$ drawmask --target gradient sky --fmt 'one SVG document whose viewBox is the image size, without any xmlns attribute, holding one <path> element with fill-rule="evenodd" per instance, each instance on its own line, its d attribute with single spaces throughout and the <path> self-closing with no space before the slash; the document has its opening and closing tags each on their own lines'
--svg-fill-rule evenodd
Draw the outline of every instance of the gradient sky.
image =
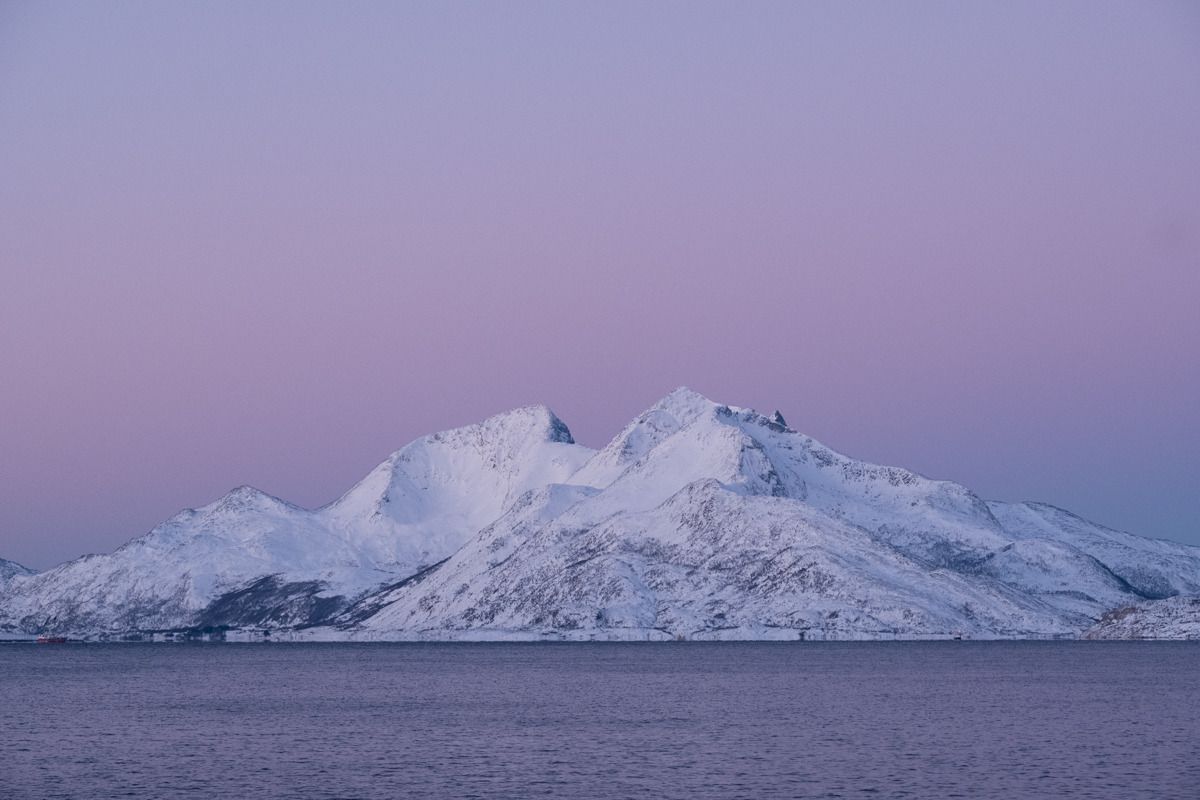
<svg viewBox="0 0 1200 800">
<path fill-rule="evenodd" d="M 409 439 L 534 401 L 551 405 L 585 444 L 600 446 L 634 415 L 681 383 L 729 404 L 781 410 L 793 426 L 848 454 L 963 482 L 988 498 L 1046 500 L 1113 527 L 1200 544 L 1200 9 L 1189 2 L 481 4 L 0 3 L 0 556 L 41 568 L 86 552 L 110 550 L 176 512 L 246 483 L 307 506 L 328 503 Z"/>
</svg>

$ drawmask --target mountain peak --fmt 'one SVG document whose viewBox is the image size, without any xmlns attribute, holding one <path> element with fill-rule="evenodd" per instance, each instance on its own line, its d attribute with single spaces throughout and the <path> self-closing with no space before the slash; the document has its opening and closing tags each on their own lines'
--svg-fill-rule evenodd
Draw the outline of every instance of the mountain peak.
<svg viewBox="0 0 1200 800">
<path fill-rule="evenodd" d="M 530 489 L 566 480 L 594 451 L 575 443 L 568 427 L 546 405 L 528 405 L 494 415 L 480 422 L 418 438 L 394 453 L 339 499 L 323 509 L 338 528 L 356 527 L 369 533 L 373 546 L 428 564 L 453 552 L 474 532 L 499 517 L 512 501 Z M 427 557 L 426 550 L 437 555 Z"/>
<path fill-rule="evenodd" d="M 219 513 L 234 513 L 248 511 L 260 511 L 292 506 L 288 503 L 249 485 L 242 485 L 233 489 L 215 501 L 197 510 L 197 512 L 210 514 Z"/>
<path fill-rule="evenodd" d="M 572 482 L 600 487 L 609 485 L 627 468 L 644 457 L 659 444 L 702 417 L 722 407 L 700 394 L 682 385 L 671 392 L 641 414 L 629 424 L 602 450 L 572 478 Z"/>
<path fill-rule="evenodd" d="M 703 412 L 715 408 L 718 404 L 699 393 L 685 386 L 680 386 L 669 393 L 650 408 L 647 413 L 658 410 L 668 412 L 677 418 L 693 418 Z"/>
<path fill-rule="evenodd" d="M 494 415 L 480 423 L 480 427 L 487 429 L 496 429 L 515 430 L 540 434 L 544 441 L 568 444 L 576 443 L 567 425 L 546 405 L 535 404 L 520 407 Z"/>
</svg>

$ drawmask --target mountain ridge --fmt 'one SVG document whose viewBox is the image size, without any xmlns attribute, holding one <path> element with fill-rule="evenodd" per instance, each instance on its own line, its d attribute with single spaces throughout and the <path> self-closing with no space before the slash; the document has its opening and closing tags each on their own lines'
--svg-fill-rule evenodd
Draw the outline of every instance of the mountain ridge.
<svg viewBox="0 0 1200 800">
<path fill-rule="evenodd" d="M 1080 636 L 1114 609 L 1200 593 L 1200 548 L 1109 530 L 1049 504 L 988 502 L 959 484 L 850 458 L 789 427 L 780 415 L 720 404 L 681 386 L 636 417 L 599 451 L 577 444 L 566 425 L 546 406 L 525 406 L 470 425 L 419 438 L 397 450 L 335 501 L 310 511 L 245 485 L 198 509 L 186 509 L 110 554 L 69 562 L 42 573 L 0 572 L 0 631 L 25 635 L 52 631 L 91 639 L 194 630 L 230 632 L 270 628 L 294 638 L 899 638 Z"/>
<path fill-rule="evenodd" d="M 16 562 L 0 558 L 0 584 L 15 576 L 33 574 L 34 571 Z"/>
</svg>

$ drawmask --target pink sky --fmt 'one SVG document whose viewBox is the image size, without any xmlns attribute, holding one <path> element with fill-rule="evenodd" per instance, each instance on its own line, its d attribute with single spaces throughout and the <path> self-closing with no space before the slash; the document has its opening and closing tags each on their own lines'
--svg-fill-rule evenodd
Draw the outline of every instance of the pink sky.
<svg viewBox="0 0 1200 800">
<path fill-rule="evenodd" d="M 88 551 L 108 551 L 172 514 L 245 482 L 306 506 L 327 503 L 409 439 L 533 401 L 550 404 L 585 444 L 600 446 L 635 414 L 681 383 L 726 403 L 782 411 L 792 425 L 849 454 L 962 482 L 988 498 L 1045 500 L 1115 528 L 1200 543 L 1200 11 L 1194 3 L 1037 3 L 486 4 L 0 4 L 0 556 L 41 568 Z"/>
</svg>

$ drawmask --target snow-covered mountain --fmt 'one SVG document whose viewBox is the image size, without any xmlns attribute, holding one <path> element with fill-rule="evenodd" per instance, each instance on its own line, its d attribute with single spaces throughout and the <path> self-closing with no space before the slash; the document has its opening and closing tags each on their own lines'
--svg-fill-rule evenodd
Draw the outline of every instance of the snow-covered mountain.
<svg viewBox="0 0 1200 800">
<path fill-rule="evenodd" d="M 678 390 L 640 416 L 563 485 L 531 493 L 437 569 L 359 603 L 334 623 L 360 637 L 472 638 L 558 636 L 577 638 L 746 638 L 1071 635 L 1112 607 L 1172 591 L 1196 591 L 1200 572 L 1200 548 L 1148 540 L 1104 529 L 1046 506 L 989 504 L 959 485 L 849 459 L 792 430 L 778 413 L 771 417 L 714 403 L 688 390 Z"/>
<path fill-rule="evenodd" d="M 575 444 L 566 426 L 544 407 L 527 407 L 493 417 L 482 423 L 425 437 L 397 451 L 340 499 L 314 512 L 243 486 L 202 508 L 185 510 L 111 554 L 87 556 L 42 573 L 16 579 L 0 589 L 0 630 L 86 634 L 245 624 L 284 625 L 310 623 L 368 589 L 397 581 L 452 554 L 478 529 L 500 515 L 511 498 L 535 486 L 566 479 L 593 451 Z"/>
<path fill-rule="evenodd" d="M 575 444 L 566 426 L 544 407 L 521 408 L 475 425 L 421 439 L 398 451 L 332 505 L 310 512 L 245 487 L 200 510 L 185 511 L 111 555 L 87 557 L 41 574 L 17 576 L 0 586 L 0 630 L 90 635 L 176 628 L 271 627 L 305 638 L 411 639 L 416 638 L 855 638 L 953 636 L 1073 636 L 1091 628 L 1105 612 L 1151 599 L 1200 593 L 1200 549 L 1109 530 L 1047 505 L 988 503 L 960 485 L 850 459 L 791 429 L 782 417 L 726 406 L 680 388 L 640 415 L 599 452 Z"/>
</svg>

